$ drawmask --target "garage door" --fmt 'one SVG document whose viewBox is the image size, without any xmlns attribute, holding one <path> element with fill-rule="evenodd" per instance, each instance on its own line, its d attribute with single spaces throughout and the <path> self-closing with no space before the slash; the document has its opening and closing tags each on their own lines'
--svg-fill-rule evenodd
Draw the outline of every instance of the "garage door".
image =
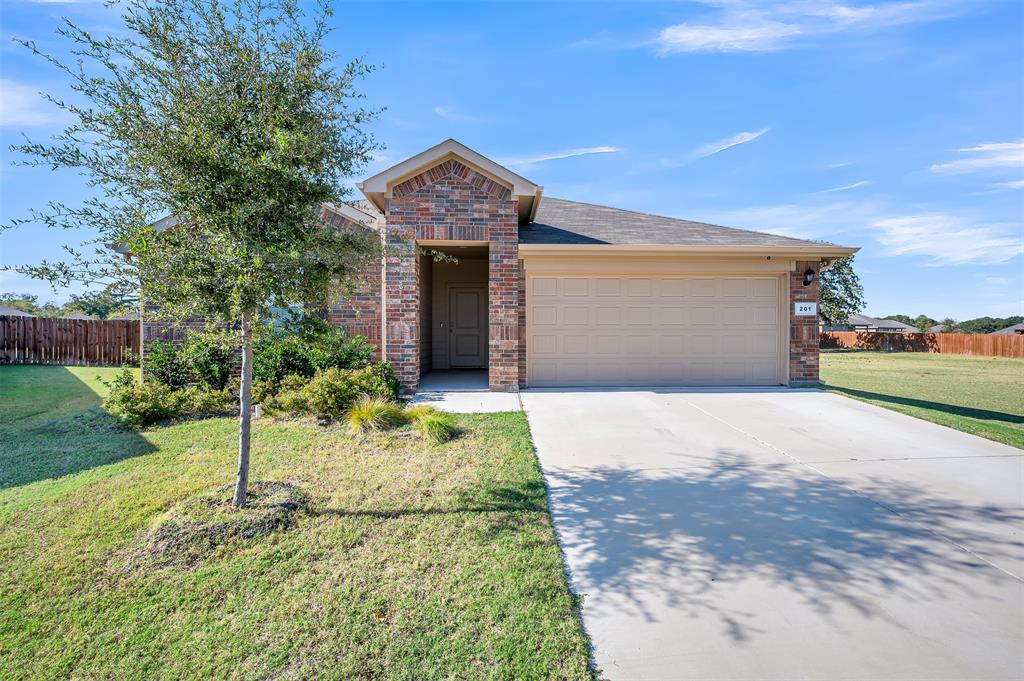
<svg viewBox="0 0 1024 681">
<path fill-rule="evenodd" d="M 779 277 L 537 276 L 527 278 L 528 380 L 530 386 L 776 385 L 782 382 Z"/>
</svg>

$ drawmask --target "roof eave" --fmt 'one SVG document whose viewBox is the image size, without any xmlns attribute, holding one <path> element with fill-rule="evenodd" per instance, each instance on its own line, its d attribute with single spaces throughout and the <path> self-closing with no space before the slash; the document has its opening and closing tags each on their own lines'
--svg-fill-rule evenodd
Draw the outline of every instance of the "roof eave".
<svg viewBox="0 0 1024 681">
<path fill-rule="evenodd" d="M 700 244 L 696 245 L 664 244 L 519 244 L 519 251 L 522 256 L 563 255 L 580 255 L 609 256 L 630 254 L 635 255 L 662 256 L 751 256 L 791 257 L 801 259 L 835 259 L 856 253 L 860 248 L 821 244 L 770 246 Z"/>
</svg>

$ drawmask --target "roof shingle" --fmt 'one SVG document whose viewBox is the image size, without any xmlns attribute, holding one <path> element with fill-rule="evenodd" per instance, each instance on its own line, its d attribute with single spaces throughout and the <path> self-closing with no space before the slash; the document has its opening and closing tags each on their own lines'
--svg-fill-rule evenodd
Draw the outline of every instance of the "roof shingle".
<svg viewBox="0 0 1024 681">
<path fill-rule="evenodd" d="M 611 244 L 634 245 L 667 245 L 781 247 L 834 246 L 832 244 L 655 215 L 549 197 L 544 197 L 541 201 L 534 221 L 519 228 L 519 244 L 567 244 L 590 245 Z"/>
</svg>

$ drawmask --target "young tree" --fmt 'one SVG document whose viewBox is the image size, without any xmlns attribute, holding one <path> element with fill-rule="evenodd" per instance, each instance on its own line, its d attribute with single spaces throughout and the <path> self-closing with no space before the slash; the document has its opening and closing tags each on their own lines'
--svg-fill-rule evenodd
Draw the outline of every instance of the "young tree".
<svg viewBox="0 0 1024 681">
<path fill-rule="evenodd" d="M 829 324 L 843 324 L 850 315 L 860 312 L 864 307 L 863 288 L 853 267 L 854 256 L 850 255 L 837 259 L 828 269 L 821 271 L 820 278 L 819 309 L 821 317 Z"/>
<path fill-rule="evenodd" d="M 953 333 L 956 329 L 957 323 L 954 319 L 947 317 L 942 320 L 941 332 L 946 333 Z"/>
<path fill-rule="evenodd" d="M 72 61 L 49 56 L 30 41 L 24 44 L 68 74 L 83 104 L 75 104 L 51 95 L 46 98 L 73 115 L 76 121 L 49 143 L 27 142 L 17 148 L 31 165 L 75 168 L 86 174 L 97 195 L 78 208 L 55 204 L 23 221 L 61 228 L 90 226 L 98 232 L 90 257 L 71 249 L 69 261 L 19 268 L 59 286 L 73 280 L 126 282 L 137 276 L 145 303 L 173 320 L 198 316 L 236 331 L 242 353 L 238 465 L 233 504 L 245 505 L 249 472 L 253 334 L 270 307 L 320 306 L 338 282 L 345 282 L 380 254 L 380 242 L 365 230 L 337 230 L 320 219 L 321 204 L 345 199 L 342 180 L 360 169 L 376 146 L 363 125 L 377 114 L 362 107 L 354 84 L 371 69 L 359 59 L 335 69 L 334 55 L 323 47 L 332 10 L 324 4 L 310 17 L 292 0 L 126 0 L 123 6 L 124 31 L 100 38 L 66 20 L 58 33 L 71 44 Z M 130 266 L 104 246 L 111 244 L 132 255 Z"/>
</svg>

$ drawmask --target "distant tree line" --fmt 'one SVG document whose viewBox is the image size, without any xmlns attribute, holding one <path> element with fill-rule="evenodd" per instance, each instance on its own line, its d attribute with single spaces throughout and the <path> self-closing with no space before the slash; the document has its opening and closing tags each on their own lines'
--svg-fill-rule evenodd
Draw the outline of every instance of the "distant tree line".
<svg viewBox="0 0 1024 681">
<path fill-rule="evenodd" d="M 914 326 L 922 333 L 927 332 L 936 326 L 941 326 L 940 332 L 974 334 L 987 334 L 1017 324 L 1024 323 L 1024 316 L 1012 316 L 1005 318 L 996 318 L 987 316 L 959 322 L 949 317 L 939 321 L 924 315 L 913 316 L 898 314 L 883 317 L 883 319 L 891 320 Z"/>
<path fill-rule="evenodd" d="M 136 292 L 125 287 L 117 286 L 108 286 L 101 290 L 72 295 L 67 303 L 59 305 L 51 301 L 41 303 L 37 295 L 14 293 L 0 293 L 0 305 L 17 309 L 37 317 L 65 317 L 75 313 L 83 313 L 97 319 L 107 319 L 119 317 L 137 312 L 138 297 Z"/>
</svg>

